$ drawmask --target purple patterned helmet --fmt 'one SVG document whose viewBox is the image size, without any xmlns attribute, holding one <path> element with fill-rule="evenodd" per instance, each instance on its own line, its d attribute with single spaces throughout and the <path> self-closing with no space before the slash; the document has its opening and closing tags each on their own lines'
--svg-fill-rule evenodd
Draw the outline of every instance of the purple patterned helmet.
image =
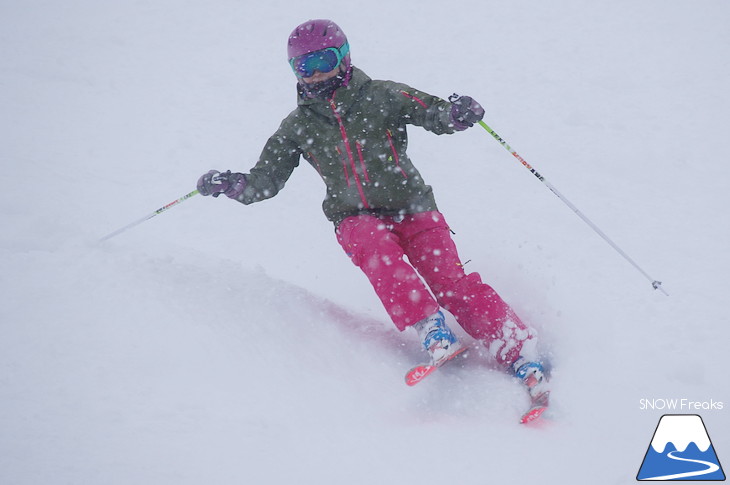
<svg viewBox="0 0 730 485">
<path fill-rule="evenodd" d="M 337 67 L 342 64 L 347 72 L 350 68 L 349 44 L 344 33 L 337 24 L 330 20 L 324 19 L 308 20 L 296 27 L 289 37 L 288 42 L 288 59 L 295 73 L 300 77 L 311 77 L 311 69 L 319 69 L 318 65 L 324 65 L 328 60 L 331 67 L 335 61 Z M 305 55 L 323 50 L 330 51 L 326 53 L 332 56 L 332 60 L 322 58 L 321 56 L 304 59 Z M 310 62 L 296 63 L 297 59 Z"/>
</svg>

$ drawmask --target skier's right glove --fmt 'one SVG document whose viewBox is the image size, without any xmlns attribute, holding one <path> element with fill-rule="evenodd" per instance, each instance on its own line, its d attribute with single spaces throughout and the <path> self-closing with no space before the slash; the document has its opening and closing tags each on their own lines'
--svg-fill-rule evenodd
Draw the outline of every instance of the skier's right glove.
<svg viewBox="0 0 730 485">
<path fill-rule="evenodd" d="M 197 183 L 197 188 L 199 193 L 204 196 L 212 195 L 217 198 L 221 193 L 230 198 L 235 198 L 239 196 L 245 188 L 246 184 L 245 176 L 240 173 L 233 173 L 229 170 L 222 173 L 216 170 L 211 170 L 200 177 Z"/>
</svg>

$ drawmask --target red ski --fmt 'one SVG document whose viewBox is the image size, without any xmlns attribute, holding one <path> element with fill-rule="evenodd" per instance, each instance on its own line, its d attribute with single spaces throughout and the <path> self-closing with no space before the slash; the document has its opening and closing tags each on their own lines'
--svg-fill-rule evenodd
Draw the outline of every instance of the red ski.
<svg viewBox="0 0 730 485">
<path fill-rule="evenodd" d="M 407 372 L 405 377 L 405 381 L 408 386 L 414 386 L 430 375 L 445 364 L 453 360 L 458 356 L 463 354 L 469 347 L 461 347 L 446 359 L 438 363 L 433 363 L 421 364 L 414 367 Z M 530 408 L 521 416 L 520 423 L 525 424 L 532 422 L 540 418 L 547 409 L 549 404 L 549 391 L 546 390 L 531 398 Z"/>
<path fill-rule="evenodd" d="M 405 381 L 408 386 L 414 386 L 420 382 L 439 368 L 448 362 L 452 361 L 456 357 L 464 353 L 469 348 L 465 346 L 460 348 L 446 359 L 438 363 L 433 363 L 421 364 L 410 369 L 406 374 Z"/>
<path fill-rule="evenodd" d="M 547 410 L 549 402 L 549 391 L 546 391 L 539 394 L 531 399 L 531 407 L 527 412 L 523 414 L 520 420 L 521 424 L 526 424 L 536 420 Z"/>
</svg>

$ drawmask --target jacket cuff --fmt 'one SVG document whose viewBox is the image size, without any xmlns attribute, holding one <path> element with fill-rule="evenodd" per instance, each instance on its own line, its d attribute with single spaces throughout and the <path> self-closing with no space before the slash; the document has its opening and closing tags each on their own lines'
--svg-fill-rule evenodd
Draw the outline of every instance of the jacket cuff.
<svg viewBox="0 0 730 485">
<path fill-rule="evenodd" d="M 236 199 L 242 194 L 246 187 L 247 183 L 244 175 L 240 173 L 233 173 L 229 178 L 229 188 L 223 193 L 228 197 L 232 199 Z"/>
</svg>

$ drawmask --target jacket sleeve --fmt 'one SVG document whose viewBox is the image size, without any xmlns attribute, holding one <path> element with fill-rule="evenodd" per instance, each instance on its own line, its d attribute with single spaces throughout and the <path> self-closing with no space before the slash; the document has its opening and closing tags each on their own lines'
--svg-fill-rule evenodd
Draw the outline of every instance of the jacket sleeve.
<svg viewBox="0 0 730 485">
<path fill-rule="evenodd" d="M 438 97 L 434 96 L 401 83 L 391 83 L 390 88 L 390 97 L 395 105 L 399 107 L 400 116 L 404 119 L 405 123 L 423 127 L 423 128 L 436 134 L 450 134 L 456 131 L 450 119 L 451 103 Z"/>
<path fill-rule="evenodd" d="M 287 120 L 284 121 L 275 134 L 270 137 L 264 147 L 257 163 L 248 173 L 244 174 L 246 185 L 243 191 L 235 200 L 247 205 L 273 197 L 282 189 L 294 170 L 299 164 L 300 157 L 302 152 L 294 139 L 287 135 Z"/>
</svg>

